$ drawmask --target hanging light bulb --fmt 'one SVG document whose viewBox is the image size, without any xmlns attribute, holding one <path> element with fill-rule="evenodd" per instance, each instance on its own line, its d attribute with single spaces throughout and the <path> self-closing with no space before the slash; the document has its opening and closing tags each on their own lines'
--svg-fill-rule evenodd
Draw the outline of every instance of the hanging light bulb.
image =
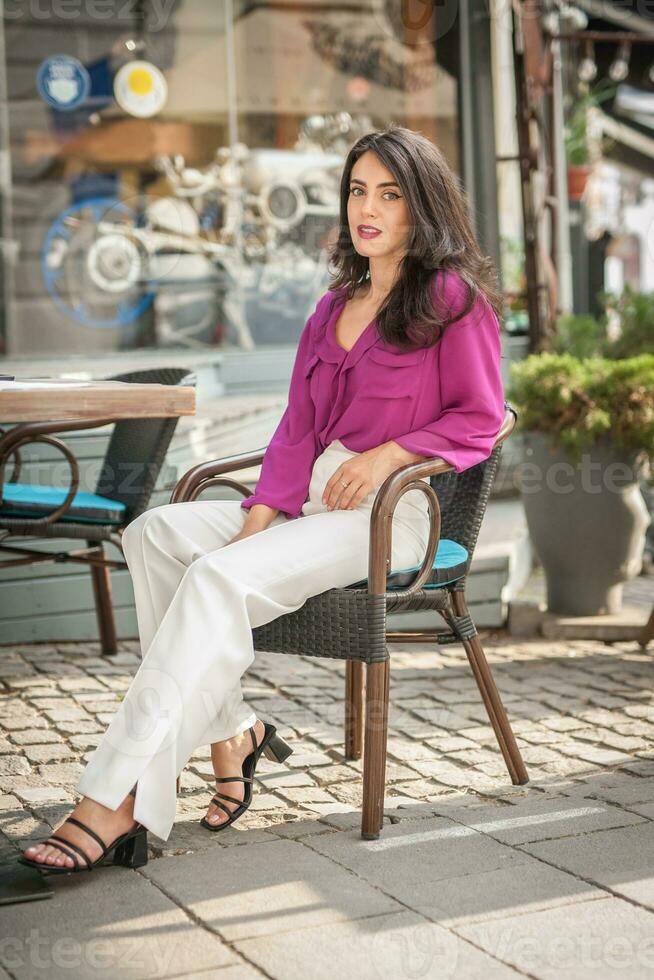
<svg viewBox="0 0 654 980">
<path fill-rule="evenodd" d="M 611 64 L 608 72 L 611 79 L 616 82 L 622 82 L 628 77 L 629 71 L 629 63 L 631 55 L 631 44 L 628 42 L 621 43 L 615 58 Z"/>
<path fill-rule="evenodd" d="M 586 12 L 576 7 L 571 7 L 569 10 L 570 23 L 573 30 L 584 30 L 587 28 L 589 19 Z"/>
<path fill-rule="evenodd" d="M 578 72 L 579 79 L 584 82 L 590 82 L 594 80 L 598 72 L 594 51 L 593 41 L 587 40 L 584 45 L 584 56 L 579 65 Z"/>
<path fill-rule="evenodd" d="M 584 11 L 572 5 L 564 3 L 559 9 L 561 19 L 565 21 L 566 29 L 576 31 L 585 29 L 588 24 L 588 16 Z"/>
<path fill-rule="evenodd" d="M 548 34 L 553 35 L 557 34 L 560 29 L 560 19 L 557 11 L 550 11 L 543 16 L 542 21 L 543 30 Z"/>
</svg>

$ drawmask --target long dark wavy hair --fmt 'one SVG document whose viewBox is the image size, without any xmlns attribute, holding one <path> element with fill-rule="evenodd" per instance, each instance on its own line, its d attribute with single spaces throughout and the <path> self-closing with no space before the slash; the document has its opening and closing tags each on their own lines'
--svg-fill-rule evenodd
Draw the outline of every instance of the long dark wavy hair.
<svg viewBox="0 0 654 980">
<path fill-rule="evenodd" d="M 329 250 L 329 263 L 334 269 L 329 289 L 345 293 L 348 300 L 369 280 L 369 260 L 356 251 L 350 233 L 347 212 L 351 173 L 354 163 L 368 150 L 372 150 L 393 175 L 403 193 L 409 213 L 410 233 L 396 280 L 377 315 L 378 331 L 387 342 L 403 349 L 435 345 L 446 327 L 470 312 L 481 292 L 498 317 L 502 317 L 503 299 L 492 259 L 483 255 L 473 232 L 467 213 L 467 201 L 459 181 L 440 150 L 422 134 L 391 123 L 383 130 L 365 134 L 351 147 L 344 165 L 340 190 L 340 225 L 338 238 Z M 453 311 L 434 299 L 434 291 L 430 284 L 437 270 L 454 270 L 466 286 L 466 300 L 462 308 Z"/>
</svg>

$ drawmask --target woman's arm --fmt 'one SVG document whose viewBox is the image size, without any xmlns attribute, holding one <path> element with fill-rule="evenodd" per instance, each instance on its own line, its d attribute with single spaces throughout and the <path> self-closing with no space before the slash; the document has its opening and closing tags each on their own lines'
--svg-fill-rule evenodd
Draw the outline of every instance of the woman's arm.
<svg viewBox="0 0 654 980">
<path fill-rule="evenodd" d="M 315 412 L 306 375 L 307 365 L 313 351 L 311 327 L 317 309 L 306 323 L 299 340 L 289 388 L 288 404 L 268 445 L 262 463 L 259 479 L 254 493 L 241 502 L 241 507 L 247 509 L 252 508 L 247 520 L 252 520 L 259 529 L 268 525 L 280 511 L 290 518 L 298 517 L 307 496 L 313 464 L 318 454 L 314 429 Z M 265 505 L 267 509 L 263 510 L 257 505 Z"/>
<path fill-rule="evenodd" d="M 439 342 L 440 387 L 442 411 L 435 421 L 391 440 L 404 449 L 423 457 L 441 457 L 460 472 L 486 459 L 491 453 L 505 415 L 505 398 L 501 373 L 501 340 L 498 319 L 485 298 L 479 297 L 468 315 L 448 325 Z"/>
</svg>

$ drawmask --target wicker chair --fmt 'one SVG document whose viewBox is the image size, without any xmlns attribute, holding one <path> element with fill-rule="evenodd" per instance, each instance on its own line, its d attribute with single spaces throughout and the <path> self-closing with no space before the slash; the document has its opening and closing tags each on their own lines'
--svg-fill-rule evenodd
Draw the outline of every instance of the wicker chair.
<svg viewBox="0 0 654 980">
<path fill-rule="evenodd" d="M 112 560 L 105 557 L 104 542 L 111 542 L 121 550 L 121 536 L 125 527 L 147 507 L 178 421 L 177 416 L 118 420 L 115 424 L 107 445 L 95 493 L 79 492 L 79 464 L 70 447 L 51 434 L 92 428 L 109 424 L 111 418 L 21 423 L 4 432 L 0 428 L 0 551 L 18 553 L 21 557 L 0 561 L 0 568 L 42 562 L 81 562 L 90 566 L 102 653 L 108 655 L 117 654 L 117 641 L 111 593 L 110 568 L 127 568 L 125 561 Z M 71 473 L 71 483 L 68 489 L 17 482 L 21 467 L 20 448 L 30 443 L 46 443 L 58 449 L 68 461 Z M 104 380 L 194 386 L 197 378 L 185 368 L 164 367 L 117 374 Z M 85 539 L 87 548 L 70 551 L 47 552 L 5 544 L 10 537 Z M 14 463 L 12 476 L 5 482 L 6 464 L 13 455 Z"/>
<path fill-rule="evenodd" d="M 410 640 L 429 640 L 439 644 L 462 643 L 513 783 L 527 783 L 528 775 L 465 599 L 465 583 L 504 441 L 513 429 L 518 415 L 506 402 L 506 415 L 491 455 L 484 461 L 459 473 L 438 457 L 402 467 L 388 476 L 378 491 L 372 508 L 368 579 L 342 589 L 335 588 L 309 598 L 301 608 L 252 630 L 255 650 L 346 660 L 345 758 L 359 759 L 364 744 L 362 838 L 378 838 L 383 822 L 389 684 L 389 654 L 386 641 L 404 640 L 404 634 L 386 632 L 386 615 L 388 611 L 437 610 L 450 629 L 408 634 Z M 428 500 L 432 526 L 429 548 L 421 567 L 390 570 L 392 513 L 401 495 L 413 488 L 422 489 Z M 248 488 L 223 474 L 262 463 L 265 449 L 196 465 L 179 480 L 170 502 L 194 500 L 209 486 L 228 485 L 249 496 Z"/>
</svg>

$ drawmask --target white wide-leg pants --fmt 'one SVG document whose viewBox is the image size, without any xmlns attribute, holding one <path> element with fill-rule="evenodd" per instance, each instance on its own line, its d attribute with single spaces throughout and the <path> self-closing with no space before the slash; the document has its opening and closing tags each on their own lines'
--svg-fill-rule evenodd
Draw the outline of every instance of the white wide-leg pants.
<svg viewBox="0 0 654 980">
<path fill-rule="evenodd" d="M 314 462 L 309 493 L 300 516 L 292 520 L 279 513 L 266 529 L 227 545 L 242 528 L 247 515 L 239 500 L 201 500 L 161 505 L 146 511 L 128 525 L 122 537 L 125 558 L 133 580 L 142 662 L 116 713 L 76 785 L 79 792 L 115 811 L 136 783 L 134 818 L 165 841 L 173 826 L 176 809 L 176 779 L 197 747 L 229 738 L 253 726 L 257 716 L 242 696 L 240 679 L 255 657 L 251 630 L 301 607 L 309 597 L 368 578 L 370 514 L 377 487 L 353 510 L 327 510 L 321 498 L 326 483 L 340 463 L 357 454 L 336 440 Z M 427 499 L 420 490 L 411 490 L 400 501 L 394 515 L 392 541 L 392 570 L 420 564 L 426 551 L 429 528 Z"/>
</svg>

